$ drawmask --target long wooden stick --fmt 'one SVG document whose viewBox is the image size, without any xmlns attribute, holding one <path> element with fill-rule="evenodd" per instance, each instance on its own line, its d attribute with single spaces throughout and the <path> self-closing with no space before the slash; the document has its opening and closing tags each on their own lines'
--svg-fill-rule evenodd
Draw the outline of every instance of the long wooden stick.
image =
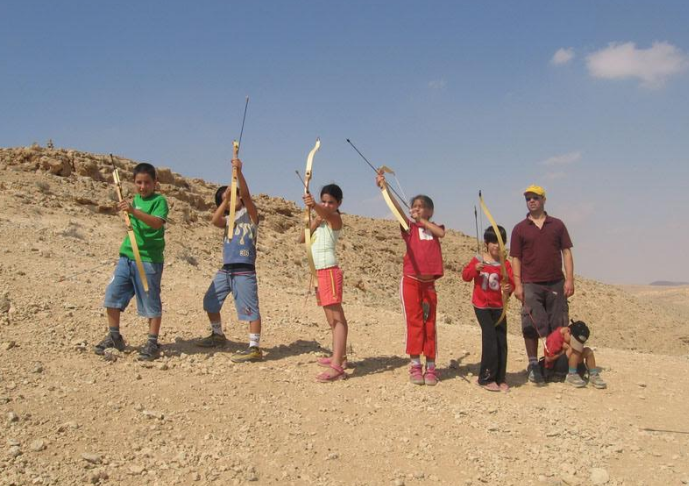
<svg viewBox="0 0 689 486">
<path fill-rule="evenodd" d="M 237 190 L 238 180 L 237 169 L 233 166 L 232 173 L 230 204 L 229 213 L 226 226 L 225 241 L 229 241 L 233 238 L 235 222 L 237 197 Z M 245 123 L 249 100 L 249 96 L 247 96 L 245 106 L 239 140 L 233 141 L 233 159 L 237 159 L 239 155 L 239 151 L 243 134 Z"/>
<path fill-rule="evenodd" d="M 121 212 L 127 229 L 128 237 L 133 251 L 138 272 L 145 292 L 147 293 L 149 289 L 146 275 L 135 234 L 132 227 L 129 215 L 126 210 Z M 112 154 L 109 155 L 113 166 L 113 177 L 119 202 L 123 201 L 121 180 L 119 174 L 118 169 L 116 168 Z"/>
</svg>

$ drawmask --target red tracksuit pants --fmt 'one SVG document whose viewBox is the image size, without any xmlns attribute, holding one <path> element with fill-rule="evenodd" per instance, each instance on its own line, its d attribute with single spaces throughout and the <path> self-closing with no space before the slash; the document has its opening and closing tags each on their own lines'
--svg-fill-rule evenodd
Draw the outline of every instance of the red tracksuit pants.
<svg viewBox="0 0 689 486">
<path fill-rule="evenodd" d="M 403 276 L 400 289 L 400 295 L 405 316 L 407 328 L 406 353 L 412 355 L 423 355 L 429 360 L 435 360 L 437 344 L 436 319 L 437 295 L 435 289 L 434 282 L 423 282 L 407 276 Z M 428 308 L 428 315 L 424 322 L 424 302 Z"/>
</svg>

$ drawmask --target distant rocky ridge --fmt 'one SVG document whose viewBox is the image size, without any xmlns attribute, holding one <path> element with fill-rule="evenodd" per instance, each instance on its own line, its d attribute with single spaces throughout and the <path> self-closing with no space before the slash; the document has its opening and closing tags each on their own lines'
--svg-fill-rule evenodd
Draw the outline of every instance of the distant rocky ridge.
<svg viewBox="0 0 689 486">
<path fill-rule="evenodd" d="M 8 249 L 0 258 L 0 272 L 7 284 L 0 291 L 10 292 L 16 317 L 24 313 L 27 318 L 56 282 L 44 281 L 40 294 L 31 284 L 22 292 L 20 273 L 39 280 L 46 271 L 58 278 L 69 279 L 74 274 L 113 260 L 123 234 L 122 222 L 116 214 L 110 157 L 71 149 L 34 147 L 0 148 L 0 227 L 24 246 L 22 251 Z M 634 297 L 622 289 L 577 276 L 575 296 L 570 299 L 571 317 L 586 321 L 593 329 L 593 342 L 610 347 L 668 354 L 683 354 L 689 350 L 689 330 L 680 315 L 669 313 L 660 305 Z M 160 191 L 169 199 L 171 210 L 167 233 L 165 292 L 167 302 L 178 302 L 178 292 L 190 293 L 185 278 L 191 271 L 210 276 L 219 263 L 220 249 L 218 231 L 208 223 L 214 206 L 213 195 L 218 186 L 199 179 L 191 179 L 158 166 Z M 339 257 L 346 276 L 345 300 L 377 308 L 399 312 L 398 288 L 404 248 L 395 222 L 344 214 L 345 228 L 340 240 Z M 301 226 L 303 209 L 291 201 L 260 194 L 254 197 L 261 215 L 257 266 L 261 284 L 288 294 L 303 294 L 308 285 L 304 247 L 296 242 Z M 471 285 L 462 281 L 460 272 L 474 254 L 475 239 L 456 231 L 449 231 L 443 242 L 445 277 L 438 282 L 439 318 L 445 323 L 474 325 L 475 318 L 471 304 Z M 115 156 L 127 195 L 133 195 L 132 170 L 136 162 L 124 157 Z M 102 300 L 103 284 L 85 282 L 80 296 L 92 306 Z M 508 313 L 510 333 L 519 333 L 520 305 L 512 298 Z M 193 289 L 194 296 L 205 289 Z M 34 267 L 37 275 L 29 274 Z"/>
<path fill-rule="evenodd" d="M 689 282 L 680 282 L 666 281 L 663 280 L 659 281 L 655 281 L 650 283 L 649 285 L 654 286 L 685 286 L 689 285 Z"/>
</svg>

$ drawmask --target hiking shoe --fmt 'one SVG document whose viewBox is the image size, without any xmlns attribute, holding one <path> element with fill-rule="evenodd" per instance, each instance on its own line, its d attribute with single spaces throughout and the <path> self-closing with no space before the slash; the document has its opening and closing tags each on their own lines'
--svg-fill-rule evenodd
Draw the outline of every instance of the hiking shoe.
<svg viewBox="0 0 689 486">
<path fill-rule="evenodd" d="M 138 361 L 152 361 L 156 359 L 160 356 L 160 345 L 149 341 L 143 346 L 139 352 Z"/>
<path fill-rule="evenodd" d="M 228 341 L 225 335 L 221 334 L 212 333 L 206 337 L 201 339 L 195 343 L 196 346 L 206 348 L 210 348 L 221 347 L 225 345 Z"/>
<path fill-rule="evenodd" d="M 600 376 L 600 374 L 596 373 L 591 373 L 589 376 L 589 383 L 593 386 L 598 389 L 603 389 L 607 388 L 607 384 L 606 383 Z"/>
<path fill-rule="evenodd" d="M 230 358 L 232 362 L 236 363 L 261 361 L 263 356 L 261 349 L 259 347 L 251 346 L 247 350 L 241 351 L 236 353 Z"/>
<path fill-rule="evenodd" d="M 437 371 L 435 367 L 430 367 L 432 368 L 427 368 L 425 373 L 423 377 L 424 381 L 424 384 L 428 386 L 436 386 L 439 381 L 437 374 L 438 375 Z"/>
<path fill-rule="evenodd" d="M 541 372 L 540 368 L 537 364 L 535 365 L 529 365 L 528 370 L 528 378 L 529 382 L 533 383 L 540 386 L 545 384 L 545 380 Z"/>
<path fill-rule="evenodd" d="M 99 355 L 103 355 L 106 349 L 110 348 L 114 348 L 120 351 L 124 351 L 126 347 L 125 342 L 121 334 L 118 338 L 114 338 L 109 332 L 108 335 L 98 344 L 94 348 L 95 354 Z"/>
<path fill-rule="evenodd" d="M 419 365 L 412 365 L 409 371 L 410 377 L 409 379 L 410 383 L 417 385 L 424 385 L 425 383 L 424 377 L 422 371 L 422 367 L 419 363 Z"/>
<path fill-rule="evenodd" d="M 570 385 L 576 388 L 582 388 L 586 386 L 586 382 L 576 373 L 568 373 L 565 382 Z"/>
</svg>

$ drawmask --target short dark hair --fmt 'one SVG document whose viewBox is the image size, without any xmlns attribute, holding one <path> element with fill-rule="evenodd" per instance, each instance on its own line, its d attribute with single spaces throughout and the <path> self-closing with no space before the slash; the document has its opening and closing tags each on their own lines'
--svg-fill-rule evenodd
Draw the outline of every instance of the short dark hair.
<svg viewBox="0 0 689 486">
<path fill-rule="evenodd" d="M 426 207 L 432 210 L 434 210 L 434 204 L 431 198 L 425 195 L 420 194 L 413 197 L 410 202 L 410 206 L 414 206 L 413 205 L 417 200 L 421 200 Z"/>
<path fill-rule="evenodd" d="M 488 243 L 498 243 L 498 238 L 493 226 L 489 226 L 484 233 L 484 241 Z M 500 233 L 503 243 L 506 243 L 507 237 L 506 231 L 503 227 L 498 225 L 498 229 Z"/>
<path fill-rule="evenodd" d="M 222 204 L 224 192 L 228 189 L 228 185 L 223 185 L 225 186 L 221 186 L 216 190 L 214 198 L 216 206 L 218 207 Z"/>
<path fill-rule="evenodd" d="M 154 180 L 158 179 L 157 178 L 156 170 L 154 166 L 148 163 L 140 163 L 135 166 L 133 173 L 134 178 L 141 173 L 147 174 Z"/>
<path fill-rule="evenodd" d="M 341 203 L 343 198 L 343 192 L 341 188 L 336 184 L 330 184 L 323 186 L 320 192 L 320 196 L 323 196 L 325 194 L 332 196 L 338 203 Z"/>
<path fill-rule="evenodd" d="M 222 203 L 223 201 L 223 196 L 228 187 L 227 185 L 223 185 L 225 186 L 220 186 L 216 191 L 214 197 L 215 203 L 218 208 Z M 227 216 L 229 214 L 229 210 L 224 212 Z M 239 187 L 237 187 L 237 191 L 239 194 Z M 243 201 L 240 196 L 240 201 L 241 199 L 243 203 Z"/>
</svg>

